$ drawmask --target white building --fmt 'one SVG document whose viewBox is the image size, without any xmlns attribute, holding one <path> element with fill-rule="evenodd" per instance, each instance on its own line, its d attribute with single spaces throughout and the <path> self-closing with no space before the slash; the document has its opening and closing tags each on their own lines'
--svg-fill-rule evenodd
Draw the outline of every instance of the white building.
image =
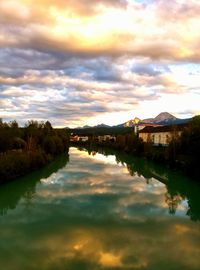
<svg viewBox="0 0 200 270">
<path fill-rule="evenodd" d="M 182 125 L 173 126 L 169 126 L 151 127 L 146 127 L 140 131 L 139 132 L 139 139 L 140 137 L 143 141 L 144 142 L 151 142 L 155 145 L 160 145 L 165 146 L 169 145 L 169 144 L 172 139 L 172 138 L 176 138 L 180 136 L 183 130 L 187 125 L 185 124 L 180 124 Z"/>
</svg>

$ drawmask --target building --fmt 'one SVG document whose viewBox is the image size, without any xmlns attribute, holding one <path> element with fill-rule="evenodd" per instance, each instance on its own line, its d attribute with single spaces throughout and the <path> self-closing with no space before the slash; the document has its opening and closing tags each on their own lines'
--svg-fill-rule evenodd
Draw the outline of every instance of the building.
<svg viewBox="0 0 200 270">
<path fill-rule="evenodd" d="M 163 126 L 159 124 L 148 123 L 144 123 L 140 122 L 142 123 L 137 124 L 137 132 L 138 132 L 142 130 L 146 127 L 159 127 Z"/>
<path fill-rule="evenodd" d="M 80 136 L 76 135 L 74 136 L 70 136 L 70 141 L 73 142 L 84 142 L 88 141 L 89 137 L 87 136 Z"/>
<path fill-rule="evenodd" d="M 78 141 L 83 142 L 85 142 L 89 140 L 89 137 L 87 136 L 79 136 L 78 139 Z"/>
<path fill-rule="evenodd" d="M 98 136 L 98 142 L 104 142 L 109 141 L 113 142 L 116 141 L 116 137 L 112 135 L 101 135 L 103 136 Z"/>
<path fill-rule="evenodd" d="M 134 133 L 136 134 L 140 133 L 138 132 L 148 126 L 155 127 L 161 126 L 160 124 L 148 123 L 146 123 L 140 120 L 139 118 L 135 117 L 134 119 L 129 121 L 124 124 L 124 127 L 133 127 L 134 129 Z"/>
<path fill-rule="evenodd" d="M 155 145 L 157 145 L 168 146 L 172 138 L 180 136 L 184 128 L 186 128 L 187 124 L 182 124 L 174 126 L 170 125 L 168 126 L 164 126 L 154 127 L 148 126 L 143 129 L 139 131 L 139 139 L 140 137 L 143 141 L 144 142 L 151 142 Z"/>
<path fill-rule="evenodd" d="M 77 142 L 79 137 L 76 135 L 71 135 L 70 138 L 70 142 Z"/>
</svg>

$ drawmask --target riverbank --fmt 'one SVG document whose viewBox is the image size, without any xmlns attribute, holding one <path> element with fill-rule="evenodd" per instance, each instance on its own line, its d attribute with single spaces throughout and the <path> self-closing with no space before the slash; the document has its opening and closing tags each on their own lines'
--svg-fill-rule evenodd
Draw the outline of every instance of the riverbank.
<svg viewBox="0 0 200 270">
<path fill-rule="evenodd" d="M 99 146 L 103 146 L 108 147 L 112 149 L 116 149 L 130 154 L 136 156 L 144 157 L 157 163 L 160 163 L 171 168 L 180 170 L 189 176 L 200 182 L 199 156 L 200 157 L 200 115 L 193 117 L 189 124 L 182 129 L 180 135 L 176 132 L 172 133 L 169 140 L 166 144 L 155 145 L 152 136 L 149 136 L 147 141 L 144 142 L 133 130 L 130 130 L 129 133 L 125 134 L 112 133 L 112 137 L 105 134 L 104 133 L 104 137 L 100 139 L 98 135 L 94 133 L 93 135 L 86 134 L 88 139 L 84 142 L 74 141 L 74 145 Z M 176 126 L 173 126 L 172 129 L 176 130 Z"/>
<path fill-rule="evenodd" d="M 151 143 L 145 143 L 140 140 L 133 134 L 128 134 L 123 136 L 121 135 L 116 137 L 116 141 L 110 141 L 98 142 L 94 140 L 90 140 L 86 142 L 75 142 L 71 143 L 71 146 L 80 147 L 85 147 L 88 149 L 96 149 L 103 148 L 107 149 L 120 151 L 129 155 L 142 158 L 163 165 L 167 167 L 181 172 L 188 176 L 196 181 L 200 181 L 200 171 L 196 163 L 197 161 L 194 154 L 181 154 L 178 149 L 179 143 L 173 142 L 167 147 L 159 146 L 155 146 Z M 196 150 L 198 151 L 198 147 Z"/>
<path fill-rule="evenodd" d="M 9 152 L 3 155 L 0 155 L 0 184 L 7 183 L 5 182 L 11 181 L 30 173 L 31 172 L 38 170 L 46 166 L 54 161 L 58 156 L 59 155 L 54 156 L 47 154 L 43 151 L 39 151 L 31 152 L 18 152 L 20 151 Z M 68 155 L 68 151 L 67 150 L 66 155 Z"/>
<path fill-rule="evenodd" d="M 36 121 L 30 120 L 24 128 L 19 128 L 16 121 L 9 123 L 4 123 L 0 120 L 0 184 L 6 182 L 11 181 L 17 178 L 25 175 L 33 171 L 40 169 L 50 163 L 58 156 L 64 153 L 68 154 L 69 148 L 69 135 L 65 130 L 61 129 L 53 129 L 50 122 L 43 123 L 39 123 Z"/>
</svg>

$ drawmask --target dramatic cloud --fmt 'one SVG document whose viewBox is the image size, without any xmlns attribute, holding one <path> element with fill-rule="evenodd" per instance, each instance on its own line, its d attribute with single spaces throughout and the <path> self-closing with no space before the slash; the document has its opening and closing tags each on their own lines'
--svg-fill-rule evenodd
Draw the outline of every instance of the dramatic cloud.
<svg viewBox="0 0 200 270">
<path fill-rule="evenodd" d="M 171 1 L 153 1 L 148 4 L 141 3 L 136 1 L 91 1 L 70 1 L 51 1 L 43 0 L 36 4 L 33 0 L 25 1 L 15 1 L 7 0 L 0 3 L 2 28 L 0 36 L 0 42 L 1 46 L 5 46 L 29 48 L 40 50 L 61 51 L 67 53 L 85 55 L 83 54 L 94 55 L 111 54 L 117 56 L 123 54 L 127 54 L 133 56 L 145 56 L 155 59 L 178 59 L 182 60 L 187 59 L 199 61 L 200 57 L 198 48 L 199 42 L 199 35 L 197 30 L 200 26 L 199 17 L 200 5 L 198 1 Z"/>
<path fill-rule="evenodd" d="M 26 119 L 34 118 L 41 120 L 49 118 L 56 126 L 90 124 L 105 121 L 109 124 L 126 121 L 137 113 L 139 117 L 154 116 L 148 110 L 144 108 L 144 104 L 157 104 L 155 114 L 163 110 L 180 115 L 190 116 L 194 113 L 199 113 L 198 106 L 189 103 L 184 107 L 179 106 L 179 112 L 168 104 L 163 109 L 160 105 L 164 96 L 174 95 L 174 103 L 179 102 L 180 93 L 182 98 L 189 95 L 192 102 L 200 99 L 199 93 L 200 81 L 199 77 L 200 67 L 200 55 L 199 51 L 200 37 L 199 33 L 200 23 L 199 17 L 200 7 L 199 1 L 195 0 L 188 1 L 184 0 L 155 1 L 111 0 L 94 1 L 82 0 L 64 1 L 42 0 L 37 3 L 32 0 L 26 1 L 2 0 L 0 5 L 0 117 L 7 121 L 16 118 L 22 125 Z"/>
</svg>

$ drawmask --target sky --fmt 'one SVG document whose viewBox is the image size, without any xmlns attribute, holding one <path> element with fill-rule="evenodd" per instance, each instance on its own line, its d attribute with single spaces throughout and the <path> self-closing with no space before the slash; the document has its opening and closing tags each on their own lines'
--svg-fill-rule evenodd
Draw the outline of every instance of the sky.
<svg viewBox="0 0 200 270">
<path fill-rule="evenodd" d="M 32 119 L 40 121 L 48 120 L 56 127 L 72 127 L 101 124 L 116 125 L 137 117 L 141 118 L 154 117 L 161 112 L 168 112 L 180 118 L 185 118 L 200 114 L 200 0 L 194 0 L 72 0 L 0 0 L 0 117 L 5 121 L 17 120 L 20 125 Z"/>
</svg>

